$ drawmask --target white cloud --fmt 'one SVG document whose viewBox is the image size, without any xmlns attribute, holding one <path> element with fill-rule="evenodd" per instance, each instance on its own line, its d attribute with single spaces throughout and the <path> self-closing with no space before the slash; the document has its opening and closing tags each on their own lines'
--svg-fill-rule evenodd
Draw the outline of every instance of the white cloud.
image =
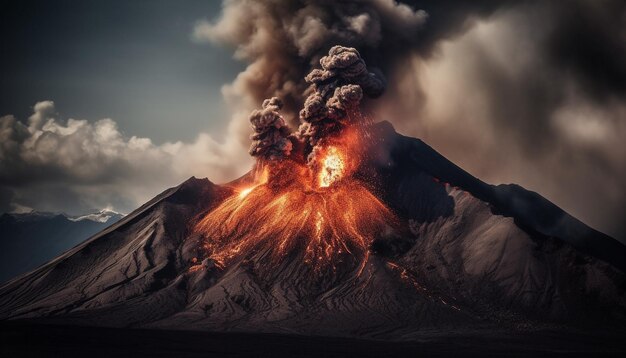
<svg viewBox="0 0 626 358">
<path fill-rule="evenodd" d="M 172 142 L 156 145 L 148 138 L 133 136 L 129 138 L 122 134 L 114 120 L 106 118 L 93 121 L 70 119 L 63 121 L 55 118 L 55 107 L 53 101 L 42 101 L 34 105 L 34 112 L 25 125 L 12 115 L 0 117 L 0 185 L 14 192 L 11 203 L 14 207 L 29 206 L 37 209 L 73 212 L 108 206 L 126 212 L 143 203 L 165 188 L 176 185 L 191 176 L 206 177 L 217 183 L 232 180 L 250 168 L 251 162 L 243 145 L 237 140 L 238 136 L 227 134 L 224 141 L 218 141 L 206 133 L 200 133 L 193 142 Z M 72 197 L 64 200 L 44 191 L 59 189 Z"/>
</svg>

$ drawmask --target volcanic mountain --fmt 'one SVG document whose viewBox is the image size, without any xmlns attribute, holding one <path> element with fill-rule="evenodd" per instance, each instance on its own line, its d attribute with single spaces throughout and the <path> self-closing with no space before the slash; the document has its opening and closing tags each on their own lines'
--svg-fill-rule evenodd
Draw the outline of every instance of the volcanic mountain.
<svg viewBox="0 0 626 358">
<path fill-rule="evenodd" d="M 539 195 L 515 185 L 488 185 L 468 174 L 421 141 L 397 134 L 388 122 L 372 125 L 367 154 L 349 180 L 338 181 L 328 194 L 299 194 L 293 198 L 279 191 L 274 200 L 248 211 L 237 206 L 252 197 L 274 189 L 254 182 L 254 172 L 223 186 L 196 177 L 164 192 L 100 233 L 32 272 L 11 281 L 0 288 L 0 318 L 7 320 L 36 320 L 63 324 L 220 331 L 263 332 L 404 340 L 416 339 L 424 334 L 487 330 L 537 330 L 553 327 L 624 328 L 626 320 L 626 248 L 617 241 L 584 225 Z M 321 204 L 326 211 L 303 215 Z M 329 222 L 327 234 L 318 215 Z M 219 237 L 224 228 L 230 228 L 229 237 Z M 336 194 L 343 186 L 349 195 Z M 367 190 L 353 189 L 354 182 Z M 341 223 L 350 223 L 352 228 L 344 229 Z"/>
</svg>

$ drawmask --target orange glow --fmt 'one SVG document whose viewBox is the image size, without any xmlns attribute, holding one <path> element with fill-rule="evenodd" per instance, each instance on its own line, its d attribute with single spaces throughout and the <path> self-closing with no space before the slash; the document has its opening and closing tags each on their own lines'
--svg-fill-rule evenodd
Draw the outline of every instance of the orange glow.
<svg viewBox="0 0 626 358">
<path fill-rule="evenodd" d="M 266 166 L 259 166 L 255 169 L 254 176 L 254 184 L 248 187 L 237 189 L 239 198 L 244 198 L 254 190 L 258 186 L 267 183 L 269 176 L 269 168 Z"/>
<path fill-rule="evenodd" d="M 249 188 L 242 189 L 239 193 L 239 197 L 241 198 L 245 198 L 254 188 L 255 187 L 247 187 Z"/>
<path fill-rule="evenodd" d="M 335 270 L 340 265 L 350 265 L 361 273 L 369 258 L 369 249 L 372 242 L 397 226 L 397 220 L 394 214 L 359 181 L 351 177 L 360 160 L 356 136 L 348 133 L 324 147 L 317 148 L 316 158 L 310 167 L 290 160 L 268 164 L 258 163 L 256 171 L 254 184 L 235 191 L 232 195 L 198 221 L 193 230 L 202 235 L 206 254 L 222 268 L 235 258 L 248 258 L 256 254 L 272 259 L 276 263 L 287 257 L 299 259 L 312 266 L 315 270 L 328 269 Z"/>
<path fill-rule="evenodd" d="M 345 161 L 342 154 L 336 147 L 333 146 L 328 148 L 326 153 L 321 162 L 321 169 L 319 175 L 319 183 L 320 187 L 328 187 L 335 182 L 341 179 L 345 173 Z"/>
<path fill-rule="evenodd" d="M 319 268 L 326 266 L 334 268 L 341 257 L 349 255 L 351 260 L 356 259 L 362 268 L 367 260 L 370 243 L 388 228 L 395 225 L 395 218 L 391 211 L 359 183 L 352 179 L 336 184 L 333 191 L 312 191 L 297 183 L 277 192 L 265 184 L 257 186 L 245 196 L 237 195 L 227 198 L 223 203 L 200 220 L 196 226 L 196 231 L 202 233 L 206 239 L 205 246 L 210 257 L 221 265 L 238 256 L 261 252 L 267 252 L 274 259 L 278 260 L 291 253 L 302 256 L 303 261 Z"/>
</svg>

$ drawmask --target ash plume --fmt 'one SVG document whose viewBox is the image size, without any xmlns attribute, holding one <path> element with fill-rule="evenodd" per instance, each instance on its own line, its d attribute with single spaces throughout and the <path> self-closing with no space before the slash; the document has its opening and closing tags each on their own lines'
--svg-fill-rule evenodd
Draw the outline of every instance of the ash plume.
<svg viewBox="0 0 626 358">
<path fill-rule="evenodd" d="M 380 120 L 390 120 L 402 133 L 420 137 L 475 175 L 494 183 L 517 182 L 543 194 L 585 221 L 626 241 L 623 218 L 626 213 L 626 172 L 623 158 L 626 98 L 626 45 L 624 27 L 626 3 L 620 0 L 525 1 L 519 0 L 430 0 L 418 1 L 364 0 L 344 1 L 231 0 L 223 2 L 223 15 L 214 22 L 202 21 L 194 28 L 195 39 L 232 46 L 236 57 L 248 65 L 224 91 L 226 100 L 238 109 L 233 119 L 243 141 L 248 138 L 247 114 L 265 98 L 277 96 L 286 103 L 281 112 L 291 128 L 298 128 L 298 111 L 306 104 L 312 119 L 324 115 L 328 108 L 323 97 L 311 97 L 305 77 L 333 45 L 356 48 L 371 68 L 384 72 L 389 84 L 382 98 L 374 103 L 363 100 L 361 105 Z"/>
<path fill-rule="evenodd" d="M 389 0 L 339 1 L 322 0 L 318 1 L 295 1 L 279 0 L 241 1 L 236 0 L 223 2 L 223 15 L 214 23 L 204 21 L 197 24 L 193 34 L 197 40 L 213 42 L 235 47 L 235 57 L 248 63 L 246 69 L 238 75 L 234 82 L 223 89 L 228 102 L 235 103 L 238 111 L 235 115 L 234 121 L 246 122 L 247 114 L 266 98 L 277 97 L 284 101 L 283 116 L 294 129 L 298 126 L 298 114 L 308 95 L 306 91 L 309 85 L 304 79 L 311 69 L 319 66 L 320 60 L 332 46 L 338 45 L 356 48 L 368 62 L 371 73 L 375 67 L 384 72 L 398 59 L 415 47 L 420 29 L 426 22 L 427 14 L 415 7 Z M 246 116 L 240 116 L 242 106 L 247 106 Z M 372 83 L 366 90 L 374 90 L 376 84 Z M 248 134 L 242 131 L 242 138 L 246 138 Z"/>
<path fill-rule="evenodd" d="M 366 64 L 356 49 L 340 46 L 334 46 L 330 50 L 328 55 L 321 58 L 320 62 L 322 69 L 313 69 L 306 77 L 306 82 L 312 84 L 308 91 L 312 92 L 307 98 L 303 108 L 298 115 L 302 122 L 298 135 L 314 148 L 322 138 L 339 132 L 352 121 L 360 119 L 359 106 L 364 94 L 370 97 L 377 97 L 383 93 L 385 85 L 381 76 L 368 71 Z"/>
<path fill-rule="evenodd" d="M 283 159 L 289 157 L 292 149 L 292 143 L 289 137 L 290 131 L 279 111 L 283 107 L 283 103 L 277 97 L 273 97 L 264 101 L 262 105 L 262 109 L 253 111 L 249 119 L 251 123 L 254 133 L 251 137 L 253 141 L 249 153 L 254 157 L 272 160 Z"/>
<path fill-rule="evenodd" d="M 297 133 L 293 136 L 279 112 L 283 106 L 282 101 L 276 97 L 264 100 L 261 110 L 254 110 L 249 118 L 255 133 L 251 137 L 253 142 L 249 153 L 254 157 L 271 160 L 284 159 L 290 156 L 293 146 L 292 141 L 300 140 L 305 148 L 309 148 L 310 153 L 301 153 L 310 161 L 316 152 L 316 146 L 322 141 L 340 133 L 342 129 L 362 119 L 359 107 L 364 94 L 370 97 L 380 96 L 384 91 L 385 83 L 380 74 L 369 72 L 365 63 L 356 49 L 342 46 L 333 46 L 328 54 L 320 59 L 321 69 L 313 69 L 304 79 L 311 85 L 307 90 L 310 94 L 305 101 L 303 109 L 299 113 L 301 124 Z"/>
</svg>

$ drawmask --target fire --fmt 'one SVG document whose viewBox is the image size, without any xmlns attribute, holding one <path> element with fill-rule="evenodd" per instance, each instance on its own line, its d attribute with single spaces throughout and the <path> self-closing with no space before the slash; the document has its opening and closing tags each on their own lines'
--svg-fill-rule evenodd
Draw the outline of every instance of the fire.
<svg viewBox="0 0 626 358">
<path fill-rule="evenodd" d="M 242 189 L 239 193 L 239 197 L 241 198 L 245 198 L 248 194 L 254 190 L 254 187 L 247 187 L 249 188 Z"/>
<path fill-rule="evenodd" d="M 267 183 L 269 176 L 269 170 L 266 166 L 261 166 L 259 171 L 257 167 L 254 173 L 255 185 L 248 187 L 243 188 L 238 190 L 239 196 L 240 198 L 244 198 L 254 190 L 258 186 Z"/>
<path fill-rule="evenodd" d="M 245 196 L 235 195 L 230 197 L 200 220 L 196 226 L 196 231 L 201 232 L 206 238 L 205 247 L 210 257 L 222 265 L 227 264 L 231 259 L 243 255 L 261 254 L 279 260 L 291 254 L 300 255 L 303 261 L 312 265 L 316 268 L 335 267 L 338 262 L 345 261 L 358 262 L 361 269 L 367 260 L 370 243 L 395 224 L 395 218 L 391 211 L 359 183 L 350 179 L 336 184 L 334 191 L 320 191 L 308 190 L 300 183 L 295 183 L 284 189 L 276 191 L 266 184 L 257 186 Z"/>
<path fill-rule="evenodd" d="M 369 249 L 373 241 L 385 235 L 398 226 L 398 221 L 394 214 L 358 180 L 351 176 L 359 164 L 359 152 L 351 148 L 358 148 L 357 136 L 348 130 L 342 137 L 320 149 L 313 158 L 313 166 L 289 160 L 272 163 L 258 162 L 253 184 L 239 189 L 199 220 L 195 226 L 195 231 L 203 236 L 207 256 L 213 259 L 221 267 L 238 258 L 245 259 L 255 255 L 272 260 L 272 264 L 279 263 L 288 257 L 300 260 L 317 270 L 335 270 L 346 265 L 362 272 L 369 258 Z"/>
<path fill-rule="evenodd" d="M 340 151 L 336 147 L 332 146 L 333 147 L 329 147 L 325 156 L 322 160 L 320 173 L 319 174 L 319 183 L 320 187 L 328 187 L 337 181 L 341 179 L 344 174 L 345 168 L 345 161 Z"/>
</svg>

